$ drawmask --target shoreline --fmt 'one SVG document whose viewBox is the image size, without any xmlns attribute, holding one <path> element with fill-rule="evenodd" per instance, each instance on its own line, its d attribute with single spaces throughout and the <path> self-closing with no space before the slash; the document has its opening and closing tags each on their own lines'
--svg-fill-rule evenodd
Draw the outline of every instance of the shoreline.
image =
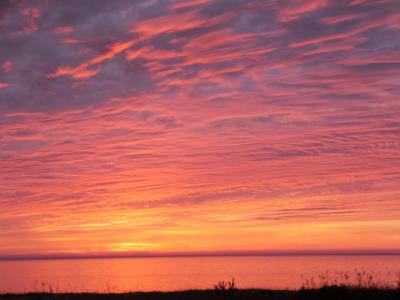
<svg viewBox="0 0 400 300">
<path fill-rule="evenodd" d="M 228 290 L 221 292 L 213 289 L 197 290 L 170 291 L 166 292 L 155 291 L 143 292 L 124 292 L 120 293 L 116 292 L 109 293 L 75 292 L 70 293 L 46 292 L 8 293 L 0 294 L 0 299 L 17 300 L 59 299 L 86 300 L 93 299 L 98 300 L 134 299 L 135 300 L 154 300 L 158 299 L 165 300 L 179 299 L 190 300 L 223 299 L 247 299 L 251 300 L 266 299 L 286 300 L 297 299 L 333 299 L 337 300 L 342 299 L 361 299 L 366 300 L 371 299 L 387 299 L 391 300 L 400 299 L 400 288 L 375 288 L 335 286 L 320 287 L 322 288 L 310 289 L 286 290 L 252 289 L 242 289 Z"/>
</svg>

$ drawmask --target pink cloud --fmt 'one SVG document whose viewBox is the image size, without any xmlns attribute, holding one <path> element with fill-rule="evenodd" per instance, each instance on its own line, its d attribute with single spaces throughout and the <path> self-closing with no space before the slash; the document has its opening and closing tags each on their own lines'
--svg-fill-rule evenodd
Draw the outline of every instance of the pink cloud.
<svg viewBox="0 0 400 300">
<path fill-rule="evenodd" d="M 12 69 L 13 65 L 11 61 L 6 61 L 0 65 L 0 70 L 2 70 L 4 72 L 10 72 Z"/>
<path fill-rule="evenodd" d="M 116 55 L 124 51 L 134 45 L 134 41 L 128 41 L 126 42 L 118 42 L 111 44 L 107 46 L 108 50 L 107 51 L 84 62 L 76 67 L 66 67 L 62 66 L 57 68 L 53 73 L 48 74 L 48 78 L 53 78 L 61 76 L 70 76 L 75 79 L 87 79 L 94 76 L 99 73 L 101 67 L 92 68 L 97 65 L 112 58 Z"/>
<path fill-rule="evenodd" d="M 0 89 L 4 89 L 10 86 L 10 84 L 6 83 L 0 82 Z"/>
<path fill-rule="evenodd" d="M 56 27 L 54 30 L 55 33 L 60 34 L 66 34 L 71 33 L 75 31 L 75 28 L 72 26 L 59 26 L 61 27 Z"/>
<path fill-rule="evenodd" d="M 21 15 L 25 16 L 26 21 L 23 30 L 27 32 L 33 32 L 38 31 L 39 27 L 39 22 L 42 15 L 42 10 L 41 12 L 40 8 L 34 7 L 21 7 L 20 10 Z"/>
<path fill-rule="evenodd" d="M 90 7 L 78 4 L 66 8 L 50 1 L 37 12 L 9 9 L 3 19 L 4 32 L 1 55 L 0 152 L 0 210 L 4 216 L 0 253 L 33 253 L 132 250 L 128 241 L 134 236 L 142 250 L 175 251 L 185 249 L 200 251 L 223 248 L 260 250 L 303 247 L 334 248 L 344 236 L 349 238 L 346 248 L 370 248 L 378 238 L 382 247 L 400 246 L 390 239 L 399 225 L 399 196 L 400 126 L 398 100 L 399 80 L 398 13 L 388 2 L 370 1 L 351 6 L 333 1 L 200 1 L 154 1 L 144 4 L 133 0 L 123 6 L 101 1 Z M 34 19 L 36 33 L 19 32 L 29 17 Z M 234 238 L 221 238 L 219 232 L 235 231 Z M 267 232 L 271 238 L 267 242 L 262 238 Z M 80 17 L 64 18 L 64 14 Z"/>
<path fill-rule="evenodd" d="M 300 18 L 300 15 L 325 8 L 329 6 L 329 1 L 325 0 L 313 0 L 301 1 L 296 0 L 292 1 L 287 1 L 284 8 L 280 10 L 279 15 L 279 21 L 284 22 L 292 21 L 296 19 Z"/>
<path fill-rule="evenodd" d="M 333 25 L 348 21 L 356 19 L 361 17 L 365 14 L 354 14 L 350 15 L 336 16 L 331 17 L 327 17 L 322 19 L 321 22 L 328 25 Z"/>
</svg>

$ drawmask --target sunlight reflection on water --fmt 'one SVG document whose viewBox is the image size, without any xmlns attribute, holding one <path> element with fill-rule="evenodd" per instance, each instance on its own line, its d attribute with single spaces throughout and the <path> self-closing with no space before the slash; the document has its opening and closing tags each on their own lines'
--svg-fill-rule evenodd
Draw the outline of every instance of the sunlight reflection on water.
<svg viewBox="0 0 400 300">
<path fill-rule="evenodd" d="M 133 291 L 201 289 L 212 288 L 214 283 L 221 280 L 230 280 L 233 276 L 239 288 L 298 288 L 304 283 L 304 279 L 323 273 L 328 270 L 332 273 L 346 271 L 353 272 L 355 268 L 364 270 L 385 276 L 400 271 L 400 256 L 342 256 L 286 256 L 232 257 L 188 257 L 152 258 L 84 259 L 0 261 L 0 292 L 18 292 L 51 290 L 55 292 L 65 291 L 76 292 L 90 291 L 103 292 L 120 292 Z"/>
</svg>

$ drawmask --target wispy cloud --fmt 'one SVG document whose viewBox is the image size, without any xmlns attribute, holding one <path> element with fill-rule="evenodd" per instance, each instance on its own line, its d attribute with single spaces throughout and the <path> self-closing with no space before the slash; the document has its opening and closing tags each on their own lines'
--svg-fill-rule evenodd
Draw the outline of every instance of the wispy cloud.
<svg viewBox="0 0 400 300">
<path fill-rule="evenodd" d="M 400 108 L 398 99 L 400 62 L 399 1 L 269 1 L 243 0 L 150 1 L 100 0 L 94 3 L 78 1 L 38 1 L 7 1 L 0 8 L 0 227 L 3 237 L 0 241 L 0 253 L 142 251 L 260 250 L 264 249 L 335 248 L 339 239 L 350 236 L 349 243 L 339 248 L 376 248 L 377 240 L 382 248 L 400 248 L 391 237 L 399 227 Z"/>
</svg>

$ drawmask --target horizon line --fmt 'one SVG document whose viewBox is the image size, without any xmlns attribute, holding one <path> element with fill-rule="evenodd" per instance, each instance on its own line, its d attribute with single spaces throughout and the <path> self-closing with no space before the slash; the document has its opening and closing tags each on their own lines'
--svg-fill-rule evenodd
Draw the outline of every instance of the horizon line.
<svg viewBox="0 0 400 300">
<path fill-rule="evenodd" d="M 186 252 L 126 252 L 122 253 L 108 252 L 86 253 L 60 253 L 34 254 L 0 255 L 0 261 L 21 260 L 40 260 L 73 259 L 101 259 L 134 258 L 172 258 L 177 257 L 218 257 L 229 256 L 233 257 L 256 256 L 326 256 L 332 255 L 339 256 L 352 255 L 363 256 L 386 255 L 400 255 L 400 249 L 360 249 L 338 250 L 332 250 L 328 249 L 326 250 L 280 250 L 258 251 L 218 251 Z"/>
</svg>

